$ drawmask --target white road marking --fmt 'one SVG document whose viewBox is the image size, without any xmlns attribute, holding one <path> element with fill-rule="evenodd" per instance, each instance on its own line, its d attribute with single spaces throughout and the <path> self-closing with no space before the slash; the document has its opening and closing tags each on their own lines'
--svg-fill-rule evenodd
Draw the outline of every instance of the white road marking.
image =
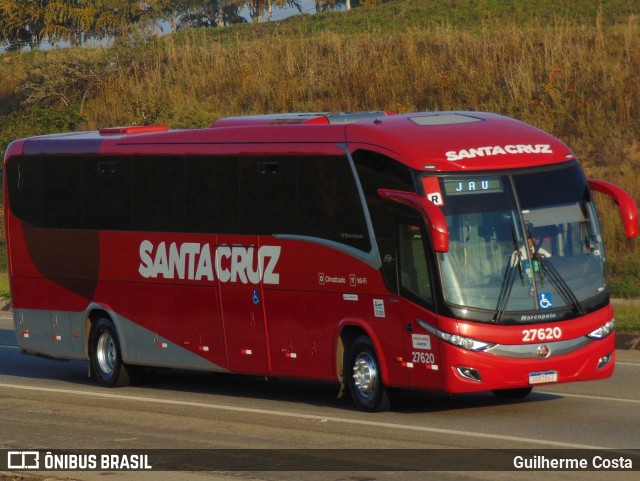
<svg viewBox="0 0 640 481">
<path fill-rule="evenodd" d="M 327 422 L 378 427 L 388 429 L 462 436 L 483 439 L 489 439 L 513 442 L 519 442 L 559 448 L 588 449 L 607 449 L 606 447 L 589 445 L 502 435 L 437 428 L 422 426 L 345 418 L 298 413 L 293 413 L 264 409 L 247 408 L 188 401 L 173 400 L 107 393 L 86 392 L 78 390 L 24 386 L 12 384 L 0 383 L 0 388 L 18 389 L 30 391 L 65 394 L 115 400 L 143 402 L 159 404 L 201 408 L 281 417 L 312 420 L 320 422 Z"/>
</svg>

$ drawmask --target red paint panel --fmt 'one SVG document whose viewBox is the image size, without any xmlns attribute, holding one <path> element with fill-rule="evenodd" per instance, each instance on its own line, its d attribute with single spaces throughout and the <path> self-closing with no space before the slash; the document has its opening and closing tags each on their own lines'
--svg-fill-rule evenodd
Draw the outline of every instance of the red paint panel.
<svg viewBox="0 0 640 481">
<path fill-rule="evenodd" d="M 475 353 L 454 347 L 445 343 L 441 344 L 445 368 L 444 377 L 444 391 L 452 393 L 485 391 L 487 390 L 524 387 L 528 385 L 530 372 L 558 371 L 558 383 L 603 379 L 611 376 L 614 366 L 613 360 L 607 365 L 601 369 L 596 369 L 599 359 L 608 354 L 615 352 L 615 336 L 611 335 L 601 341 L 594 342 L 574 352 L 559 356 L 553 356 L 547 359 L 522 359 L 510 358 L 506 369 L 504 358 L 483 353 Z M 456 366 L 473 367 L 482 377 L 484 382 L 480 383 L 462 378 L 455 371 Z"/>
</svg>

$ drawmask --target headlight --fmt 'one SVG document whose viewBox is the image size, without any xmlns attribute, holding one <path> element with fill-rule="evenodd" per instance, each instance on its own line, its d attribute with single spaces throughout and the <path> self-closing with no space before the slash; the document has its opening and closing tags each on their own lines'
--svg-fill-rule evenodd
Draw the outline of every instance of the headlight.
<svg viewBox="0 0 640 481">
<path fill-rule="evenodd" d="M 444 337 L 442 337 L 445 341 L 449 342 L 454 345 L 468 350 L 475 351 L 480 351 L 484 350 L 493 345 L 493 344 L 457 335 L 450 335 L 443 332 Z M 448 335 L 449 339 L 446 338 Z"/>
<path fill-rule="evenodd" d="M 458 335 L 445 332 L 431 326 L 422 320 L 418 320 L 419 325 L 424 329 L 441 339 L 451 344 L 474 352 L 481 351 L 493 346 L 494 344 Z"/>
<path fill-rule="evenodd" d="M 602 326 L 588 334 L 588 337 L 594 339 L 601 339 L 607 336 L 613 331 L 614 327 L 615 320 L 613 319 L 606 323 Z"/>
</svg>

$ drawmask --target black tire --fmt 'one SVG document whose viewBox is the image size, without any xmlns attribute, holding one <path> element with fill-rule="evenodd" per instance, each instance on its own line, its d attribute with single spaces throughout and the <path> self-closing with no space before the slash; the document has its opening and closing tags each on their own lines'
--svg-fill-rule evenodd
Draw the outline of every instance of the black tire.
<svg viewBox="0 0 640 481">
<path fill-rule="evenodd" d="M 92 328 L 91 333 L 90 360 L 92 372 L 98 383 L 104 386 L 111 387 L 117 387 L 126 386 L 131 384 L 131 379 L 128 367 L 123 363 L 118 335 L 112 321 L 106 318 L 101 318 Z"/>
<path fill-rule="evenodd" d="M 389 395 L 382 382 L 380 366 L 375 349 L 369 337 L 359 335 L 349 347 L 345 361 L 345 378 L 351 397 L 358 408 L 367 412 L 380 412 L 389 410 L 391 406 Z"/>
<path fill-rule="evenodd" d="M 525 387 L 523 388 L 501 389 L 494 390 L 492 391 L 495 396 L 501 399 L 519 399 L 524 398 L 530 394 L 532 390 L 532 387 Z"/>
</svg>

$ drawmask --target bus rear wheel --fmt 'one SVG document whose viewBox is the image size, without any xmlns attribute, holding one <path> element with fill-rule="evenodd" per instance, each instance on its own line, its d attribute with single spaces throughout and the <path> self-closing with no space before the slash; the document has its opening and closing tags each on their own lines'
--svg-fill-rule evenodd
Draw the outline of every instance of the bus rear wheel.
<svg viewBox="0 0 640 481">
<path fill-rule="evenodd" d="M 119 387 L 131 384 L 131 380 L 127 366 L 123 363 L 118 335 L 112 321 L 106 318 L 101 318 L 92 328 L 90 337 L 91 341 L 90 360 L 92 372 L 99 384 L 109 387 Z"/>
<path fill-rule="evenodd" d="M 374 347 L 369 337 L 365 336 L 358 336 L 349 348 L 345 365 L 345 375 L 350 394 L 354 402 L 359 409 L 369 412 L 378 412 L 390 410 L 390 398 L 382 382 L 380 366 Z"/>
</svg>

